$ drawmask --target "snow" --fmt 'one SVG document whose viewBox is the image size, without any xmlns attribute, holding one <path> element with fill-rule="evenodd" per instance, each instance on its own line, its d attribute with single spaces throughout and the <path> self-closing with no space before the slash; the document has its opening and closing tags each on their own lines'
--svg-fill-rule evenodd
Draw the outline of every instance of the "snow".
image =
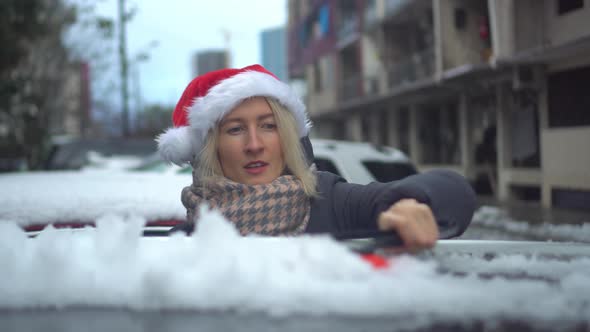
<svg viewBox="0 0 590 332">
<path fill-rule="evenodd" d="M 170 238 L 152 238 L 140 237 L 145 221 L 185 218 L 185 210 L 180 201 L 180 190 L 191 183 L 191 176 L 186 174 L 162 174 L 105 170 L 86 170 L 81 172 L 41 172 L 0 174 L 0 264 L 4 281 L 0 286 L 0 309 L 92 307 L 120 308 L 146 312 L 153 310 L 182 310 L 263 313 L 271 316 L 314 315 L 340 315 L 356 317 L 404 317 L 413 317 L 414 325 L 436 321 L 519 319 L 540 324 L 571 322 L 590 322 L 590 257 L 551 258 L 534 255 L 497 254 L 492 257 L 454 253 L 390 257 L 391 269 L 375 270 L 344 247 L 327 237 L 309 236 L 288 238 L 240 237 L 230 224 L 214 213 L 206 213 L 195 234 L 189 238 L 179 234 Z M 535 225 L 513 220 L 501 209 L 484 206 L 475 213 L 472 226 L 505 233 L 567 241 L 590 242 L 590 224 L 571 225 L 546 223 Z M 79 230 L 57 230 L 49 226 L 35 238 L 30 238 L 17 226 L 75 221 L 96 221 L 98 227 Z"/>
<path fill-rule="evenodd" d="M 517 221 L 513 219 L 503 210 L 497 207 L 487 206 L 481 206 L 475 213 L 471 225 L 474 226 L 481 226 L 506 232 L 511 234 L 522 235 L 528 237 L 561 241 L 574 241 L 590 243 L 590 219 L 579 224 L 554 224 L 546 222 L 539 224 L 530 224 L 524 221 Z"/>
<path fill-rule="evenodd" d="M 112 215 L 142 217 L 149 221 L 170 219 L 177 220 L 184 220 L 186 212 L 180 201 L 181 190 L 192 182 L 191 174 L 183 174 L 118 171 L 108 170 L 14 173 L 0 174 L 0 222 L 11 221 L 24 225 L 72 222 L 92 222 L 101 217 Z M 534 225 L 512 219 L 500 207 L 482 206 L 475 213 L 469 232 L 479 227 L 485 228 L 484 239 L 534 239 L 547 239 L 590 243 L 590 221 L 580 224 L 559 224 L 545 223 Z"/>
<path fill-rule="evenodd" d="M 191 176 L 186 174 L 162 174 L 105 170 L 42 172 L 0 174 L 0 222 L 12 221 L 22 225 L 74 222 L 93 222 L 99 218 L 110 215 L 129 216 L 138 216 L 150 221 L 156 220 L 173 219 L 185 220 L 186 212 L 180 200 L 181 189 L 192 182 Z"/>
<path fill-rule="evenodd" d="M 517 255 L 499 256 L 493 259 L 473 256 L 451 254 L 427 257 L 402 255 L 389 258 L 391 266 L 384 270 L 376 270 L 353 253 L 327 236 L 305 236 L 293 238 L 242 237 L 220 214 L 203 210 L 201 221 L 192 237 L 177 234 L 169 238 L 142 238 L 140 234 L 145 218 L 106 216 L 97 220 L 97 228 L 89 228 L 76 232 L 48 227 L 35 238 L 30 238 L 14 223 L 0 223 L 0 260 L 4 282 L 0 284 L 0 309 L 61 308 L 76 306 L 119 308 L 141 311 L 161 310 L 230 311 L 242 313 L 264 313 L 274 317 L 299 314 L 308 315 L 344 315 L 356 317 L 414 317 L 416 324 L 435 321 L 458 321 L 508 319 L 520 319 L 536 324 L 562 324 L 566 322 L 590 322 L 590 257 L 573 257 L 567 262 Z M 554 281 L 538 279 L 509 279 L 501 276 L 482 278 L 482 273 L 521 272 L 537 276 L 546 276 Z"/>
</svg>

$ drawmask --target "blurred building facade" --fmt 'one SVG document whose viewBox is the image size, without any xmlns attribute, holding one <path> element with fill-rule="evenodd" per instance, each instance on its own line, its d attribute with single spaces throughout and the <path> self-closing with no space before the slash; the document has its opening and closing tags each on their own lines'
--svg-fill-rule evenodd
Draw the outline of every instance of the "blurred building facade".
<svg viewBox="0 0 590 332">
<path fill-rule="evenodd" d="M 288 27 L 288 68 L 290 77 L 307 81 L 306 103 L 314 124 L 312 136 L 363 141 L 395 146 L 408 153 L 420 170 L 443 167 L 453 169 L 468 177 L 480 193 L 492 194 L 501 200 L 517 199 L 538 201 L 547 206 L 588 208 L 590 200 L 590 94 L 585 92 L 590 84 L 590 2 L 579 0 L 290 0 Z"/>
<path fill-rule="evenodd" d="M 205 73 L 212 71 L 229 67 L 229 54 L 227 50 L 208 50 L 204 51 L 200 51 L 194 54 L 192 64 L 192 71 L 193 77 L 199 76 Z"/>
<path fill-rule="evenodd" d="M 286 30 L 283 26 L 271 29 L 263 30 L 260 35 L 261 55 L 261 64 L 277 76 L 281 81 L 286 82 L 288 81 L 286 45 Z"/>
</svg>

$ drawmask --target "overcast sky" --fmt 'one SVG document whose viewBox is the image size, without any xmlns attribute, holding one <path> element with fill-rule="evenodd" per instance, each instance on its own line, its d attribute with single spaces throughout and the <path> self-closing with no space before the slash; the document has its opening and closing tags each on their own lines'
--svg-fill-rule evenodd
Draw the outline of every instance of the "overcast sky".
<svg viewBox="0 0 590 332">
<path fill-rule="evenodd" d="M 143 104 L 158 103 L 174 105 L 191 78 L 191 55 L 200 50 L 223 48 L 225 44 L 223 33 L 224 28 L 232 34 L 229 45 L 232 53 L 232 66 L 241 67 L 261 61 L 260 42 L 260 32 L 265 29 L 286 25 L 287 18 L 287 0 L 165 0 L 127 0 L 127 8 L 137 5 L 139 11 L 128 26 L 127 32 L 128 40 L 128 53 L 130 58 L 145 48 L 153 39 L 159 42 L 158 46 L 150 51 L 151 58 L 140 65 L 140 82 Z M 117 0 L 103 0 L 96 3 L 97 14 L 117 18 Z"/>
</svg>

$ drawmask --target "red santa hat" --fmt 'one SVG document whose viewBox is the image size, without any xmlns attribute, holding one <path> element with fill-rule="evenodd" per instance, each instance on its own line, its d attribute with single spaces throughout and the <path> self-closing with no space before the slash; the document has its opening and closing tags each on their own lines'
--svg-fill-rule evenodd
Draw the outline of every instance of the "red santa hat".
<svg viewBox="0 0 590 332">
<path fill-rule="evenodd" d="M 282 82 L 272 73 L 260 65 L 253 65 L 240 69 L 223 69 L 207 73 L 192 80 L 185 90 L 176 106 L 172 116 L 174 127 L 168 129 L 156 139 L 158 143 L 158 151 L 164 160 L 180 165 L 190 162 L 200 153 L 208 133 L 221 119 L 245 99 L 256 96 L 269 97 L 274 99 L 285 107 L 293 114 L 297 124 L 300 137 L 304 137 L 308 135 L 311 124 L 302 101 L 288 85 Z"/>
</svg>

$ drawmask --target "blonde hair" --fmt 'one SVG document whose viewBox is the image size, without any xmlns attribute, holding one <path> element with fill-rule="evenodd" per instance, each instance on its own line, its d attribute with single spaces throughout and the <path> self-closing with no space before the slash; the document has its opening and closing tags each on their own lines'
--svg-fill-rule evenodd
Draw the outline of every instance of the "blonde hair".
<svg viewBox="0 0 590 332">
<path fill-rule="evenodd" d="M 317 179 L 315 174 L 308 166 L 298 133 L 296 121 L 292 113 L 279 103 L 272 98 L 264 97 L 271 109 L 276 122 L 282 150 L 287 172 L 293 175 L 301 181 L 304 191 L 308 197 L 313 197 L 317 196 Z M 209 131 L 204 146 L 193 163 L 194 171 L 194 175 L 201 184 L 205 186 L 212 181 L 216 181 L 220 177 L 224 175 L 222 169 L 217 153 L 219 129 L 217 125 Z"/>
</svg>

